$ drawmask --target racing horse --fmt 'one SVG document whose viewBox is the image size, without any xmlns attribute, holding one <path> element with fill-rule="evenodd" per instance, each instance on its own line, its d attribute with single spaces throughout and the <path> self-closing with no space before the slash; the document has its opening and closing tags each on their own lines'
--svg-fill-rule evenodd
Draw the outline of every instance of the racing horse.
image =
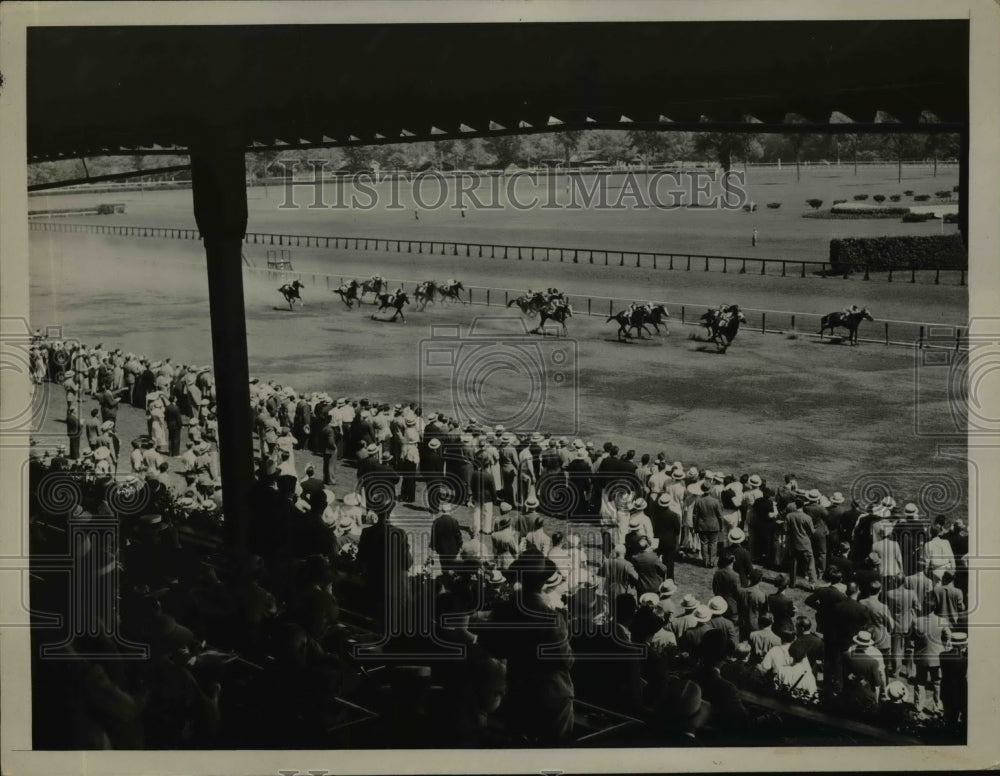
<svg viewBox="0 0 1000 776">
<path fill-rule="evenodd" d="M 560 301 L 550 303 L 539 311 L 540 317 L 539 325 L 530 333 L 540 333 L 544 335 L 544 327 L 547 320 L 552 320 L 560 324 L 563 336 L 567 335 L 566 319 L 572 316 L 572 307 L 566 302 Z"/>
<path fill-rule="evenodd" d="M 548 301 L 542 292 L 531 292 L 529 288 L 529 292 L 525 294 L 508 301 L 507 306 L 508 308 L 516 304 L 521 310 L 523 314 L 532 317 L 537 314 L 548 305 Z"/>
<path fill-rule="evenodd" d="M 450 279 L 436 287 L 441 297 L 442 301 L 449 299 L 455 302 L 462 302 L 464 305 L 468 303 L 460 297 L 461 292 L 465 290 L 463 282 Z"/>
<path fill-rule="evenodd" d="M 643 331 L 652 336 L 652 332 L 646 324 L 651 324 L 658 335 L 660 331 L 660 326 L 664 326 L 664 330 L 669 336 L 669 330 L 666 323 L 665 318 L 669 318 L 669 313 L 666 307 L 661 304 L 654 305 L 650 304 L 643 305 L 633 305 L 628 309 L 608 317 L 606 322 L 616 321 L 619 325 L 619 330 L 617 334 L 619 341 L 631 338 L 630 330 L 634 329 L 641 340 Z"/>
<path fill-rule="evenodd" d="M 333 290 L 333 293 L 338 294 L 342 300 L 348 307 L 349 309 L 353 309 L 354 302 L 361 303 L 358 295 L 359 285 L 357 281 L 352 279 L 349 283 L 345 283 L 338 288 Z"/>
<path fill-rule="evenodd" d="M 278 290 L 283 296 L 290 309 L 293 309 L 293 303 L 297 300 L 300 305 L 305 305 L 300 295 L 300 290 L 305 287 L 297 278 L 290 283 L 283 284 Z"/>
<path fill-rule="evenodd" d="M 413 293 L 414 303 L 419 306 L 419 310 L 423 311 L 428 303 L 433 302 L 436 294 L 439 290 L 437 284 L 432 280 L 424 281 L 417 285 Z"/>
<path fill-rule="evenodd" d="M 395 308 L 395 312 L 388 322 L 394 322 L 398 316 L 405 322 L 405 317 L 402 310 L 405 305 L 409 304 L 410 300 L 408 296 L 400 288 L 391 294 L 381 294 L 377 298 L 378 309 L 371 316 L 372 320 L 376 319 L 376 315 L 384 310 Z"/>
<path fill-rule="evenodd" d="M 662 325 L 665 333 L 669 336 L 669 329 L 665 319 L 670 317 L 669 312 L 664 304 L 649 305 L 648 304 L 641 308 L 643 315 L 643 329 L 648 324 L 652 324 L 657 334 L 660 334 L 660 326 Z"/>
<path fill-rule="evenodd" d="M 361 297 L 365 294 L 370 293 L 375 295 L 376 303 L 383 290 L 387 289 L 387 281 L 380 275 L 375 275 L 370 278 L 362 282 L 359 287 L 359 303 Z"/>
<path fill-rule="evenodd" d="M 821 318 L 821 329 L 819 333 L 821 340 L 825 331 L 829 329 L 832 337 L 835 328 L 846 328 L 848 332 L 848 342 L 852 345 L 858 345 L 858 330 L 862 320 L 875 321 L 867 307 L 847 313 L 840 311 L 831 313 Z"/>
<path fill-rule="evenodd" d="M 740 323 L 745 321 L 745 317 L 739 309 L 738 305 L 729 305 L 708 311 L 699 318 L 707 330 L 710 340 L 716 344 L 719 352 L 724 353 L 735 338 L 738 332 Z"/>
<path fill-rule="evenodd" d="M 606 322 L 614 321 L 618 323 L 619 327 L 617 335 L 619 341 L 632 338 L 631 329 L 635 329 L 640 339 L 642 338 L 643 322 L 643 312 L 642 308 L 638 308 L 631 310 L 627 310 L 621 311 L 607 318 Z"/>
</svg>

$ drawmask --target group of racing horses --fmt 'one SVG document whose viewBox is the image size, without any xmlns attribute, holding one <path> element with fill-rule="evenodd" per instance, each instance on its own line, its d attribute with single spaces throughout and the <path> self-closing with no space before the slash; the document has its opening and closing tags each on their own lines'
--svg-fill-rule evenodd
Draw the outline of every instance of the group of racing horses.
<svg viewBox="0 0 1000 776">
<path fill-rule="evenodd" d="M 352 280 L 333 290 L 350 309 L 362 303 L 362 297 L 368 295 L 378 307 L 372 314 L 372 320 L 381 312 L 394 309 L 390 322 L 398 317 L 405 322 L 403 308 L 412 301 L 401 286 L 389 293 L 388 282 L 380 274 L 363 281 Z M 531 291 L 508 301 L 507 308 L 516 306 L 528 317 L 540 316 L 539 324 L 531 333 L 545 333 L 545 324 L 550 321 L 560 324 L 562 334 L 567 334 L 566 320 L 574 314 L 568 296 L 553 286 L 543 291 Z M 633 339 L 632 331 L 641 340 L 645 334 L 669 335 L 667 320 L 670 316 L 664 303 L 632 303 L 628 308 L 608 317 L 606 322 L 615 322 L 618 326 L 617 337 L 620 342 Z M 719 352 L 725 352 L 737 335 L 740 325 L 746 320 L 738 305 L 721 305 L 702 314 L 698 322 L 707 329 L 709 341 L 715 344 Z M 465 290 L 461 281 L 449 279 L 440 283 L 432 280 L 423 281 L 413 290 L 413 303 L 422 312 L 429 303 L 450 301 L 468 304 L 460 295 Z M 832 336 L 836 328 L 846 328 L 848 342 L 853 345 L 858 344 L 858 329 L 862 321 L 874 321 L 869 309 L 852 306 L 821 317 L 820 338 L 828 329 Z M 291 309 L 296 301 L 303 304 L 300 292 L 304 285 L 297 279 L 283 285 L 278 289 Z"/>
</svg>

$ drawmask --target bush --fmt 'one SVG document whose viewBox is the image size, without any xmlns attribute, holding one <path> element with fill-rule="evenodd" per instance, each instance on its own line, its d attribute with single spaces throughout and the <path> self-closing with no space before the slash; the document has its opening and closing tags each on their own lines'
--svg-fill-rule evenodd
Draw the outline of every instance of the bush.
<svg viewBox="0 0 1000 776">
<path fill-rule="evenodd" d="M 958 193 L 960 189 L 961 188 L 957 185 L 953 186 L 952 190 L 954 193 Z"/>
<path fill-rule="evenodd" d="M 947 190 L 943 190 L 935 192 L 935 196 L 942 198 L 950 198 L 952 192 Z"/>
<path fill-rule="evenodd" d="M 823 200 L 814 198 L 809 199 L 805 202 L 814 209 L 818 209 L 823 205 Z"/>
<path fill-rule="evenodd" d="M 907 213 L 903 215 L 902 221 L 905 223 L 915 223 L 928 221 L 933 219 L 934 217 L 933 213 Z"/>
<path fill-rule="evenodd" d="M 908 207 L 892 206 L 869 206 L 857 209 L 849 207 L 842 208 L 834 206 L 831 211 L 836 214 L 856 214 L 870 216 L 876 216 L 887 215 L 900 216 L 909 212 Z"/>
<path fill-rule="evenodd" d="M 956 224 L 959 222 L 958 213 L 948 213 L 944 215 L 943 220 L 944 224 Z"/>
<path fill-rule="evenodd" d="M 853 196 L 854 201 L 864 201 L 868 199 L 868 195 L 866 194 L 858 194 Z"/>
<path fill-rule="evenodd" d="M 832 239 L 830 245 L 830 262 L 834 274 L 844 274 L 867 267 L 872 270 L 921 268 L 926 269 L 968 269 L 967 250 L 959 234 L 943 235 L 905 236 Z"/>
<path fill-rule="evenodd" d="M 776 209 L 780 208 L 781 204 L 780 202 L 769 202 L 771 203 L 767 203 L 766 207 L 770 209 Z"/>
<path fill-rule="evenodd" d="M 747 204 L 743 206 L 742 210 L 745 212 L 755 212 L 757 208 L 756 204 L 755 203 L 751 204 Z"/>
<path fill-rule="evenodd" d="M 928 201 L 931 195 L 923 194 L 913 196 L 914 200 L 919 202 Z"/>
<path fill-rule="evenodd" d="M 835 200 L 833 201 L 833 205 L 835 206 L 839 204 L 845 203 L 848 201 L 844 199 L 838 199 L 840 200 Z"/>
<path fill-rule="evenodd" d="M 914 195 L 914 191 L 912 190 L 908 190 L 904 191 L 904 193 L 905 196 L 912 196 Z"/>
<path fill-rule="evenodd" d="M 886 198 L 885 196 L 880 194 L 875 194 L 872 198 L 875 202 L 880 203 L 884 202 Z"/>
<path fill-rule="evenodd" d="M 895 202 L 899 202 L 901 199 L 901 195 L 895 194 L 897 195 L 890 195 L 890 201 Z"/>
</svg>

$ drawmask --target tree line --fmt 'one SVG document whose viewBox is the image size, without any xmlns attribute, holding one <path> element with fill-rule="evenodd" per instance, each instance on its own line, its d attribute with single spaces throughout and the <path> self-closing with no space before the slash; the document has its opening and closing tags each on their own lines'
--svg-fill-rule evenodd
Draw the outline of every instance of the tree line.
<svg viewBox="0 0 1000 776">
<path fill-rule="evenodd" d="M 552 166 L 602 162 L 608 164 L 667 164 L 680 161 L 718 163 L 725 171 L 737 164 L 758 162 L 855 164 L 862 162 L 936 161 L 956 159 L 960 148 L 957 134 L 818 134 L 802 133 L 770 134 L 636 130 L 568 130 L 559 132 L 365 146 L 254 152 L 247 154 L 247 173 L 252 178 L 281 177 L 285 169 L 308 170 L 311 161 L 323 161 L 329 169 L 354 172 L 375 169 L 408 171 Z M 79 159 L 29 164 L 28 184 L 187 164 L 186 155 L 148 156 L 134 154 L 91 158 L 85 165 Z M 150 177 L 182 180 L 190 177 L 187 171 Z"/>
</svg>

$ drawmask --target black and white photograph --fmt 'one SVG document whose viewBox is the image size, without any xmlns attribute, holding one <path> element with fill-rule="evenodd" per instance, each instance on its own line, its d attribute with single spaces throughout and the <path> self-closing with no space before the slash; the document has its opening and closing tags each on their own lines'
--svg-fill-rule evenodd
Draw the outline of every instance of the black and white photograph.
<svg viewBox="0 0 1000 776">
<path fill-rule="evenodd" d="M 1000 438 L 997 280 L 997 6 L 993 3 L 843 5 L 645 3 L 306 3 L 11 3 L 0 10 L 3 136 L 2 377 L 4 755 L 11 772 L 112 772 L 124 752 L 146 773 L 508 772 L 986 767 L 1000 760 L 994 738 L 997 526 L 991 526 Z"/>
</svg>

